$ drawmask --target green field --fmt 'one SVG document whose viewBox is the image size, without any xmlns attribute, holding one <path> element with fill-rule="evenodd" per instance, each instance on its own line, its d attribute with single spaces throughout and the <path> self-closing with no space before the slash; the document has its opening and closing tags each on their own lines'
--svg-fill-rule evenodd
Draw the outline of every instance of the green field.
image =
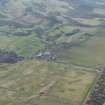
<svg viewBox="0 0 105 105">
<path fill-rule="evenodd" d="M 68 104 L 73 105 L 81 105 L 84 100 L 86 97 L 93 83 L 96 78 L 96 72 L 94 69 L 88 70 L 88 66 L 94 68 L 99 67 L 103 67 L 104 63 L 105 63 L 104 59 L 104 55 L 105 47 L 104 49 L 105 38 L 103 34 L 104 30 L 100 31 L 101 35 L 99 37 L 98 33 L 97 28 L 82 27 L 76 26 L 70 26 L 70 24 L 65 24 L 61 25 L 56 25 L 49 29 L 45 31 L 41 34 L 41 33 L 34 32 L 29 28 L 18 29 L 12 28 L 7 27 L 7 29 L 5 32 L 4 28 L 6 27 L 1 27 L 1 31 L 5 34 L 0 36 L 0 50 L 3 51 L 13 52 L 20 56 L 25 57 L 25 61 L 19 62 L 15 64 L 1 64 L 0 67 L 0 105 L 33 105 L 34 102 L 37 105 L 64 105 Z M 48 47 L 47 50 L 55 48 L 54 54 L 53 54 L 55 58 L 55 62 L 47 62 L 46 59 L 40 60 L 31 60 L 30 58 L 35 56 L 36 53 L 45 50 L 46 52 L 46 47 Z M 27 32 L 32 31 L 29 35 L 25 36 L 19 35 L 15 35 L 15 33 L 18 33 L 23 32 L 23 34 Z M 36 29 L 38 27 L 42 29 L 43 29 L 45 24 L 49 28 L 46 22 L 42 25 L 39 24 L 39 25 L 32 28 L 32 29 Z M 13 32 L 6 35 L 6 32 Z M 75 65 L 79 65 L 79 67 L 77 66 Z M 40 33 L 41 36 L 39 36 Z"/>
<path fill-rule="evenodd" d="M 0 65 L 0 105 L 27 105 L 25 104 L 29 105 L 34 103 L 38 105 L 61 105 L 70 104 L 74 105 L 78 103 L 80 105 L 81 105 L 81 103 L 88 93 L 89 90 L 96 76 L 96 74 L 97 73 L 88 71 L 85 69 L 79 68 L 75 68 L 77 67 L 71 65 L 71 66 L 60 64 L 53 63 L 51 64 L 48 63 L 43 61 L 37 61 L 34 60 L 30 61 L 25 61 L 14 64 L 6 64 Z"/>
<path fill-rule="evenodd" d="M 0 105 L 82 105 L 88 94 L 97 77 L 97 71 L 104 67 L 105 63 L 105 16 L 105 2 L 100 0 L 53 0 L 0 0 Z"/>
<path fill-rule="evenodd" d="M 17 36 L 0 36 L 0 49 L 6 51 L 12 51 L 21 56 L 28 57 L 29 57 L 34 54 L 39 50 L 44 48 L 44 44 L 42 43 L 41 39 L 40 39 L 33 34 L 34 35 L 30 35 L 26 37 L 26 36 L 19 37 Z"/>
<path fill-rule="evenodd" d="M 58 61 L 60 58 L 60 61 L 70 63 L 81 65 L 93 67 L 103 67 L 105 63 L 105 47 L 103 46 L 105 43 L 105 37 L 100 35 L 101 36 L 95 36 L 89 40 L 81 44 L 81 46 L 77 47 L 73 47 L 69 49 L 62 49 L 58 55 Z"/>
</svg>

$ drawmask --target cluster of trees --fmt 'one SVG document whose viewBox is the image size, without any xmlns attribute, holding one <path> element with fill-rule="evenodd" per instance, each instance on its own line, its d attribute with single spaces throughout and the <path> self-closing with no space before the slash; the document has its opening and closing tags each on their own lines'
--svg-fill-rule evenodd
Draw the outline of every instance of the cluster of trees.
<svg viewBox="0 0 105 105">
<path fill-rule="evenodd" d="M 23 57 L 17 55 L 16 53 L 12 52 L 4 51 L 0 51 L 0 63 L 15 63 L 24 59 Z"/>
<path fill-rule="evenodd" d="M 88 100 L 86 105 L 104 105 L 105 101 L 105 70 L 104 70 L 100 78 L 95 87 L 95 88 L 91 94 L 90 99 Z"/>
</svg>

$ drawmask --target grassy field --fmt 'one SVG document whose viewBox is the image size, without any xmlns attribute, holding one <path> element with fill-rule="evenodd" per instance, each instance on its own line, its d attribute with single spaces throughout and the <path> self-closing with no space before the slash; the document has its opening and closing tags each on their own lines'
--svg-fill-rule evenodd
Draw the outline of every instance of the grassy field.
<svg viewBox="0 0 105 105">
<path fill-rule="evenodd" d="M 40 41 L 42 40 L 40 39 L 33 34 L 34 35 L 24 36 L 19 37 L 17 36 L 0 36 L 0 49 L 6 51 L 4 50 L 8 51 L 12 51 L 21 56 L 28 57 L 34 54 L 39 50 L 44 48 L 44 44 Z"/>
<path fill-rule="evenodd" d="M 95 5 L 98 0 L 94 0 L 94 4 L 91 0 L 28 0 L 0 0 L 0 63 L 0 105 L 82 105 L 82 103 L 86 97 L 97 75 L 96 71 L 96 67 L 103 68 L 105 64 L 105 32 L 104 28 L 105 21 L 104 17 L 105 15 L 105 11 L 103 6 Z M 10 64 L 5 64 L 4 62 L 8 63 Z"/>
<path fill-rule="evenodd" d="M 8 51 L 12 51 L 16 53 L 17 55 L 25 57 L 30 57 L 36 53 L 37 52 L 44 49 L 46 45 L 45 45 L 44 41 L 45 42 L 47 43 L 46 39 L 47 41 L 48 39 L 48 44 L 49 44 L 51 40 L 54 43 L 59 44 L 66 43 L 77 43 L 77 44 L 81 42 L 80 38 L 85 32 L 88 33 L 86 32 L 93 34 L 96 30 L 96 28 L 83 28 L 79 27 L 71 26 L 67 24 L 61 25 L 56 25 L 45 31 L 44 32 L 44 33 L 39 33 L 39 34 L 35 32 L 32 31 L 32 29 L 34 30 L 38 28 L 43 30 L 44 27 L 41 27 L 43 26 L 45 26 L 41 24 L 41 26 L 40 25 L 32 28 L 33 29 L 29 28 L 21 28 L 23 29 L 19 28 L 17 29 L 15 28 L 6 26 L 2 27 L 0 27 L 0 50 Z M 75 30 L 79 30 L 80 31 L 76 33 L 74 32 Z M 45 23 L 47 27 L 48 29 L 49 27 L 46 22 Z M 26 33 L 28 32 L 31 31 L 31 33 L 29 34 Z M 54 47 L 56 47 L 55 44 L 54 45 Z M 24 34 L 28 34 L 26 35 L 24 35 Z M 41 30 L 39 31 L 41 32 Z M 22 36 L 22 32 L 23 34 Z M 6 29 L 8 30 L 5 30 Z"/>
<path fill-rule="evenodd" d="M 73 19 L 83 24 L 92 25 L 97 25 L 101 24 L 99 20 L 99 19 L 94 18 L 90 19 L 80 18 L 75 18 Z"/>
<path fill-rule="evenodd" d="M 58 81 L 55 85 L 51 90 L 51 92 L 50 90 L 47 96 L 40 97 L 42 98 L 38 100 L 42 100 L 41 101 L 41 102 L 39 101 L 38 104 L 41 105 L 54 105 L 52 104 L 59 105 L 67 105 L 65 104 L 69 105 L 67 104 L 72 105 L 81 105 L 84 99 L 87 95 L 90 88 L 96 76 L 97 75 L 93 72 L 86 72 L 85 70 L 83 71 L 80 69 L 76 69 L 73 67 L 69 68 L 71 67 L 68 68 L 71 70 L 67 70 L 67 71 L 60 80 L 61 81 Z"/>
<path fill-rule="evenodd" d="M 105 63 L 105 47 L 103 46 L 105 43 L 105 36 L 101 36 L 102 35 L 98 36 L 95 36 L 89 40 L 81 44 L 81 46 L 77 47 L 73 47 L 69 49 L 64 50 L 63 48 L 60 52 L 60 54 L 58 54 L 58 60 L 59 58 L 61 62 L 61 60 L 64 62 L 76 64 L 87 66 L 96 67 L 103 67 Z"/>
<path fill-rule="evenodd" d="M 104 9 L 96 8 L 93 10 L 93 13 L 101 15 L 104 15 L 105 17 L 105 10 Z"/>
<path fill-rule="evenodd" d="M 61 64 L 56 64 L 52 63 L 52 64 L 42 61 L 38 61 L 33 60 L 29 61 L 25 61 L 14 64 L 6 64 L 0 65 L 0 105 L 27 105 L 32 105 L 33 103 L 39 105 L 63 105 L 72 103 L 72 105 L 79 104 L 81 103 L 86 95 L 92 84 L 96 76 L 96 73 L 87 71 L 80 68 L 76 68 L 73 66 L 68 66 Z"/>
</svg>

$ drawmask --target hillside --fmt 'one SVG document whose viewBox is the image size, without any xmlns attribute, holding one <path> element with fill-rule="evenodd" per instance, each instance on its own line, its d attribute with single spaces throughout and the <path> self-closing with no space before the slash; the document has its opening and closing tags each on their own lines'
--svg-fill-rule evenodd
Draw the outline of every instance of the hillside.
<svg viewBox="0 0 105 105">
<path fill-rule="evenodd" d="M 104 48 L 105 42 L 105 0 L 0 0 L 0 105 L 34 105 L 33 102 L 36 105 L 82 105 L 95 81 L 105 64 L 105 46 Z"/>
<path fill-rule="evenodd" d="M 88 86 L 89 88 L 92 83 L 92 81 L 94 81 L 96 74 L 95 72 L 90 72 L 86 70 L 88 69 L 82 70 L 80 69 L 82 68 L 77 68 L 73 66 L 71 66 L 60 64 L 53 63 L 51 64 L 46 62 L 40 61 L 30 60 L 32 61 L 27 61 L 21 62 L 14 64 L 10 65 L 6 64 L 0 65 L 0 105 L 31 105 L 35 104 L 40 105 L 53 105 L 53 104 L 57 105 L 61 105 L 70 104 L 74 105 L 78 103 L 80 105 L 83 100 L 83 99 L 86 95 L 88 91 Z"/>
</svg>

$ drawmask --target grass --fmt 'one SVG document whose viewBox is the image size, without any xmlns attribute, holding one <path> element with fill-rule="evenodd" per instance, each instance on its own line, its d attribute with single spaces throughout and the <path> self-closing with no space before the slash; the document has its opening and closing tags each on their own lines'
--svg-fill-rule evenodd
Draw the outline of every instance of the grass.
<svg viewBox="0 0 105 105">
<path fill-rule="evenodd" d="M 103 46 L 105 43 L 105 37 L 100 35 L 101 36 L 95 36 L 89 40 L 84 42 L 85 43 L 80 44 L 82 45 L 78 47 L 73 47 L 70 49 L 65 49 L 67 50 L 63 49 L 65 50 L 62 49 L 58 55 L 58 60 L 59 58 L 61 62 L 61 60 L 68 63 L 70 63 L 77 64 L 86 66 L 99 67 L 103 67 L 105 63 L 105 47 Z"/>
<path fill-rule="evenodd" d="M 0 105 L 57 105 L 81 105 L 88 93 L 96 77 L 96 72 L 94 72 L 94 69 L 89 70 L 84 66 L 99 67 L 103 67 L 105 63 L 105 47 L 103 46 L 105 43 L 105 37 L 104 35 L 105 31 L 102 29 L 89 27 L 75 26 L 76 23 L 70 19 L 66 17 L 66 12 L 71 13 L 73 9 L 75 10 L 74 6 L 62 1 L 54 2 L 48 4 L 45 10 L 46 6 L 43 1 L 40 6 L 36 2 L 36 7 L 33 2 L 32 9 L 32 13 L 26 14 L 25 19 L 23 15 L 24 9 L 31 11 L 30 6 L 32 5 L 27 2 L 26 4 L 29 8 L 25 8 L 24 4 L 18 0 L 14 0 L 17 2 L 11 2 L 13 6 L 9 9 L 10 13 L 9 14 L 13 16 L 6 15 L 0 12 L 0 18 L 10 19 L 14 20 L 19 18 L 19 24 L 23 21 L 29 21 L 25 23 L 32 23 L 33 27 L 22 28 L 18 28 L 11 26 L 6 25 L 0 27 L 0 50 L 7 51 L 14 51 L 17 55 L 22 56 L 27 58 L 31 58 L 35 53 L 41 50 L 46 50 L 45 47 L 50 47 L 49 49 L 55 48 L 55 49 L 49 51 L 55 51 L 55 56 L 52 52 L 52 56 L 56 57 L 57 61 L 59 61 L 63 64 L 58 63 L 42 61 L 32 60 L 27 60 L 21 61 L 15 64 L 0 64 Z M 94 18 L 92 19 L 81 18 L 83 19 L 77 18 L 75 20 L 83 24 L 94 25 L 98 25 L 105 21 Z M 96 14 L 104 15 L 105 11 L 101 9 L 97 9 L 99 10 L 92 11 Z M 53 15 L 57 20 L 61 21 L 61 24 L 55 23 L 53 27 L 51 23 L 56 20 L 55 19 L 51 21 Z M 65 48 L 60 48 L 56 53 L 56 48 L 56 44 L 59 49 L 59 45 L 67 47 Z M 44 32 L 40 33 L 34 31 L 39 28 Z M 72 32 L 77 29 L 81 31 L 79 31 L 72 36 Z M 23 32 L 22 36 L 15 35 Z M 28 33 L 25 37 L 24 33 L 26 33 L 29 32 L 29 36 Z M 41 8 L 41 5 L 45 5 L 43 6 Z M 91 34 L 90 36 L 86 34 Z M 12 15 L 11 13 L 15 13 Z M 75 65 L 81 66 L 79 67 Z"/>
<path fill-rule="evenodd" d="M 93 39 L 88 41 L 84 44 L 80 47 L 82 48 L 78 48 L 71 51 L 75 54 L 71 56 L 73 57 L 72 58 L 79 63 L 89 65 L 103 65 L 104 67 L 105 62 L 104 57 L 105 59 L 105 53 L 104 55 L 105 49 L 105 47 L 103 46 L 105 43 L 105 37 L 94 37 Z"/>
<path fill-rule="evenodd" d="M 63 24 L 65 25 L 55 26 L 51 28 L 47 30 L 49 31 L 45 31 L 44 35 L 42 35 L 42 38 L 38 37 L 36 33 L 34 32 L 30 33 L 30 35 L 24 36 L 25 35 L 21 36 L 17 36 L 19 35 L 15 36 L 14 33 L 17 32 L 23 32 L 23 34 L 29 31 L 30 30 L 32 29 L 30 28 L 24 28 L 20 29 L 20 28 L 17 29 L 13 27 L 3 26 L 5 27 L 0 27 L 0 32 L 1 30 L 0 37 L 0 49 L 8 51 L 12 51 L 21 56 L 26 57 L 30 57 L 40 50 L 43 50 L 45 47 L 45 43 L 42 43 L 47 39 L 53 40 L 53 42 L 57 44 L 68 43 L 80 43 L 80 40 L 79 39 L 84 32 L 93 33 L 97 32 L 96 31 L 96 28 L 84 28 L 76 27 L 65 24 Z M 64 34 L 73 33 L 71 32 L 75 29 L 79 29 L 81 31 L 75 35 L 71 36 L 67 36 Z M 42 28 L 45 24 L 48 28 L 49 27 L 45 21 L 45 23 L 43 22 L 44 23 L 38 26 L 35 27 L 40 27 L 40 29 L 42 25 Z M 34 26 L 33 29 L 35 28 Z M 6 34 L 9 33 L 8 35 Z"/>
<path fill-rule="evenodd" d="M 105 14 L 105 10 L 100 8 L 95 8 L 93 11 L 93 13 L 97 14 L 102 15 L 104 16 Z"/>
<path fill-rule="evenodd" d="M 44 45 L 39 38 L 35 36 L 35 34 L 31 35 L 22 37 L 24 36 L 21 37 L 20 35 L 20 37 L 16 36 L 0 36 L 0 49 L 4 50 L 5 52 L 5 50 L 8 51 L 12 51 L 16 53 L 21 56 L 28 57 L 33 56 L 31 55 L 36 53 L 34 52 L 38 52 L 37 51 L 44 48 Z"/>
<path fill-rule="evenodd" d="M 45 44 L 42 41 L 49 37 L 55 38 L 55 40 L 54 40 L 58 45 L 63 43 L 74 44 L 81 44 L 81 46 L 64 49 L 60 48 L 56 55 L 54 56 L 57 56 L 57 60 L 68 64 L 68 65 L 60 64 L 42 61 L 30 60 L 19 62 L 15 64 L 4 64 L 0 65 L 0 105 L 31 105 L 35 104 L 40 105 L 77 105 L 75 104 L 81 105 L 81 104 L 88 93 L 89 90 L 96 77 L 96 73 L 92 70 L 87 72 L 87 68 L 76 67 L 72 65 L 69 65 L 69 64 L 77 64 L 85 66 L 92 66 L 102 64 L 102 66 L 105 62 L 104 61 L 104 51 L 105 51 L 103 46 L 105 42 L 105 38 L 104 36 L 100 36 L 100 37 L 97 35 L 92 38 L 88 40 L 84 40 L 82 44 L 80 39 L 83 35 L 84 39 L 85 39 L 84 33 L 88 33 L 95 34 L 96 32 L 96 28 L 84 28 L 71 26 L 67 25 L 62 25 L 64 26 L 56 26 L 51 28 L 47 33 L 42 39 L 37 36 L 35 32 L 30 35 L 26 36 L 3 35 L 0 36 L 0 49 L 8 51 L 12 51 L 21 56 L 28 57 L 30 57 L 36 53 L 36 52 L 45 48 Z M 72 36 L 66 36 L 65 34 L 73 31 L 75 29 L 80 29 L 80 32 Z M 9 30 L 7 26 L 7 32 L 11 31 L 13 32 L 17 32 L 22 30 L 20 29 L 16 30 L 18 29 L 10 28 Z M 51 87 L 50 85 L 54 80 L 55 82 Z M 5 31 L 5 27 L 2 27 L 1 30 Z M 22 29 L 26 32 L 28 30 Z M 64 33 L 60 35 L 59 34 L 63 32 Z M 47 87 L 47 91 L 46 89 L 45 87 Z M 45 24 L 47 25 L 46 21 Z M 58 36 L 56 39 L 57 34 Z M 38 92 L 42 91 L 41 93 Z M 41 26 L 40 24 L 39 27 Z M 29 97 L 34 97 L 32 98 Z"/>
<path fill-rule="evenodd" d="M 72 103 L 72 105 L 73 105 L 76 103 L 81 103 L 84 98 L 87 94 L 88 90 L 92 84 L 96 76 L 95 72 L 90 72 L 83 70 L 81 69 L 83 68 L 76 68 L 73 66 L 69 66 L 61 64 L 55 64 L 53 63 L 51 64 L 44 61 L 39 61 L 32 60 L 28 61 L 25 61 L 14 64 L 6 64 L 0 65 L 0 105 L 26 105 L 26 101 L 28 105 L 32 104 L 34 101 L 35 99 L 35 103 L 38 105 L 63 105 Z M 37 92 L 45 87 L 52 82 L 56 78 L 60 78 L 58 79 L 57 79 L 55 84 L 50 88 L 48 89 L 46 93 L 45 93 L 40 96 L 40 95 L 36 98 L 32 98 L 31 100 L 27 101 L 28 98 L 36 94 L 38 94 Z"/>
<path fill-rule="evenodd" d="M 80 18 L 75 18 L 73 19 L 83 24 L 92 25 L 98 25 L 102 23 L 100 22 L 99 19 L 94 18 L 90 19 Z"/>
<path fill-rule="evenodd" d="M 63 101 L 63 100 L 69 102 L 73 104 L 75 103 L 76 104 L 80 104 L 83 100 L 83 96 L 84 98 L 87 94 L 87 92 L 90 87 L 90 85 L 91 85 L 94 78 L 93 74 L 88 73 L 79 71 L 78 72 L 74 71 L 68 71 L 61 80 L 61 81 L 57 83 L 57 89 L 55 86 L 54 88 L 51 94 L 51 95 L 56 96 Z"/>
<path fill-rule="evenodd" d="M 0 13 L 0 18 L 3 19 L 9 17 L 7 15 L 1 12 Z"/>
<path fill-rule="evenodd" d="M 49 2 L 48 12 L 60 12 L 64 13 L 68 11 L 68 7 L 70 9 L 73 9 L 72 6 L 68 5 L 69 4 L 62 1 L 58 2 L 60 1 L 56 1 L 56 6 L 52 1 L 51 5 Z M 69 9 L 69 11 L 70 11 L 70 10 Z"/>
</svg>

